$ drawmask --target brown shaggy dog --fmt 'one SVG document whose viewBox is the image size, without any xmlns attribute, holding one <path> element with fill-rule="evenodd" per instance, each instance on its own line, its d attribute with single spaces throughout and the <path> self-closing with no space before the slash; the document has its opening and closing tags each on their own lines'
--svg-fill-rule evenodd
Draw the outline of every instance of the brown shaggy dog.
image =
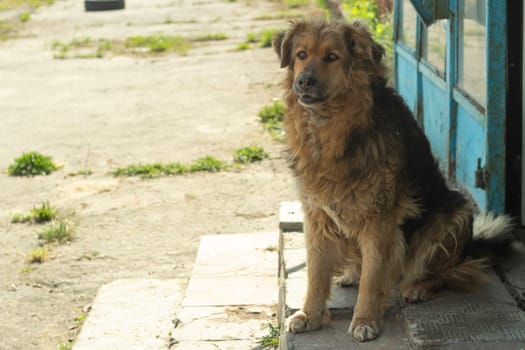
<svg viewBox="0 0 525 350">
<path fill-rule="evenodd" d="M 288 329 L 293 332 L 313 331 L 330 318 L 325 303 L 330 293 L 331 277 L 339 274 L 342 284 L 359 284 L 359 291 L 349 331 L 353 337 L 361 341 L 371 340 L 379 335 L 383 314 L 397 286 L 404 301 L 413 302 L 427 300 L 444 286 L 467 290 L 477 286 L 484 278 L 485 260 L 469 258 L 474 247 L 472 206 L 460 193 L 449 188 L 432 155 L 429 143 L 400 96 L 386 85 L 386 71 L 382 61 L 384 49 L 374 41 L 364 25 L 357 22 L 350 24 L 316 20 L 295 22 L 288 30 L 276 35 L 273 43 L 283 68 L 288 67 L 285 82 L 285 101 L 287 108 L 285 120 L 291 167 L 296 177 L 304 211 L 308 285 L 303 308 L 288 319 Z M 499 220 L 483 215 L 478 221 L 479 233 L 493 239 L 509 228 L 510 222 L 504 217 Z"/>
</svg>

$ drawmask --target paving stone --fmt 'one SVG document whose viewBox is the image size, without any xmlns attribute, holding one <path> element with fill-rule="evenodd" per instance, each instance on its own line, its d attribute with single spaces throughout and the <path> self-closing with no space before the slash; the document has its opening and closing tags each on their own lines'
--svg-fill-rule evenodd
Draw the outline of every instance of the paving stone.
<svg viewBox="0 0 525 350">
<path fill-rule="evenodd" d="M 176 344 L 170 348 L 187 350 L 202 349 L 258 349 L 257 340 L 268 334 L 268 324 L 272 322 L 276 312 L 278 281 L 278 233 L 259 233 L 204 236 L 201 241 L 192 276 L 187 287 L 186 294 L 177 316 L 180 322 L 171 334 Z"/>
<path fill-rule="evenodd" d="M 213 306 L 236 305 L 271 305 L 277 303 L 277 275 L 271 277 L 226 277 L 208 278 L 192 277 L 187 288 L 186 296 L 182 304 L 184 306 Z"/>
<path fill-rule="evenodd" d="M 255 250 L 248 252 L 244 252 L 229 253 L 229 256 L 215 255 L 199 255 L 194 265 L 192 274 L 201 278 L 222 276 L 220 277 L 251 276 L 276 276 L 278 258 L 276 250 Z"/>
<path fill-rule="evenodd" d="M 196 261 L 198 265 L 200 257 L 204 256 L 209 257 L 231 257 L 231 255 L 235 253 L 259 251 L 276 251 L 278 247 L 278 232 L 265 232 L 261 233 L 246 233 L 232 234 L 206 235 L 202 237 L 197 256 Z"/>
<path fill-rule="evenodd" d="M 243 340 L 231 340 L 229 341 L 183 341 L 171 347 L 170 349 L 185 350 L 251 350 L 255 350 L 260 349 L 257 343 L 253 341 Z"/>
<path fill-rule="evenodd" d="M 278 258 L 277 249 L 278 233 L 264 233 L 211 235 L 203 236 L 201 242 L 191 278 L 188 285 L 185 298 L 182 306 L 213 306 L 258 304 L 263 305 L 271 305 L 277 303 L 277 282 Z"/>
<path fill-rule="evenodd" d="M 91 310 L 74 345 L 73 350 L 111 349 L 116 350 L 149 350 L 166 349 L 169 335 L 176 310 L 182 298 L 182 292 L 179 280 L 141 279 L 126 279 L 124 280 L 117 280 L 103 286 L 99 290 Z"/>
<path fill-rule="evenodd" d="M 172 333 L 173 338 L 178 341 L 211 341 L 242 340 L 259 339 L 268 333 L 268 324 L 275 314 L 275 306 L 229 306 L 225 307 L 183 307 L 176 316 L 180 322 L 178 326 Z"/>
<path fill-rule="evenodd" d="M 320 330 L 314 332 L 304 333 L 282 333 L 280 344 L 280 350 L 341 350 L 345 349 L 388 350 L 407 350 L 408 348 L 403 331 L 403 321 L 399 319 L 399 311 L 395 310 L 385 315 L 383 330 L 381 336 L 374 341 L 361 343 L 353 339 L 348 332 L 351 319 L 351 315 L 332 312 L 332 320 Z"/>
<path fill-rule="evenodd" d="M 304 215 L 302 209 L 301 203 L 297 201 L 292 202 L 281 202 L 280 206 L 279 217 L 279 229 L 283 231 L 303 231 L 303 227 Z"/>
</svg>

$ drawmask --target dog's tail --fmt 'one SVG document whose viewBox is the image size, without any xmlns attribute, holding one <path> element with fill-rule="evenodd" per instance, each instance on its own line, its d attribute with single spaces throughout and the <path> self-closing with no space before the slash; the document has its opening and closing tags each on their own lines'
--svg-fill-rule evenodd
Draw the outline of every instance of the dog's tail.
<svg viewBox="0 0 525 350">
<path fill-rule="evenodd" d="M 466 248 L 464 261 L 448 270 L 443 276 L 445 284 L 448 288 L 457 290 L 472 291 L 481 285 L 487 278 L 486 270 L 489 267 L 511 257 L 517 253 L 525 253 L 525 245 L 519 241 L 515 234 L 515 225 L 511 217 L 505 215 L 495 216 L 492 212 L 478 214 L 474 219 L 473 224 L 473 236 Z"/>
</svg>

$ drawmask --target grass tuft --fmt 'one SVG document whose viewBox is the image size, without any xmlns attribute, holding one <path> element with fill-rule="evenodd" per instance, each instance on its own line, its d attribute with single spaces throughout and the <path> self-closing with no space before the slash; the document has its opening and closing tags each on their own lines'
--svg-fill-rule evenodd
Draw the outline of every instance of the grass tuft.
<svg viewBox="0 0 525 350">
<path fill-rule="evenodd" d="M 12 176 L 24 176 L 47 175 L 60 168 L 53 161 L 52 156 L 45 156 L 37 152 L 33 151 L 32 152 L 24 153 L 20 157 L 16 158 L 12 164 L 8 168 L 8 174 Z"/>
<path fill-rule="evenodd" d="M 43 5 L 52 5 L 54 2 L 54 0 L 3 0 L 1 1 L 0 2 L 0 11 L 13 9 L 19 7 L 23 7 L 38 8 Z"/>
<path fill-rule="evenodd" d="M 19 20 L 24 23 L 25 22 L 29 21 L 30 17 L 30 13 L 28 12 L 24 12 L 19 14 Z"/>
<path fill-rule="evenodd" d="M 158 53 L 162 52 L 171 51 L 175 52 L 181 55 L 186 55 L 188 51 L 192 46 L 191 42 L 180 36 L 175 36 L 156 35 L 152 36 L 135 36 L 127 38 L 124 43 L 125 47 L 130 48 L 135 48 L 144 49 L 148 52 Z"/>
<path fill-rule="evenodd" d="M 38 234 L 38 238 L 42 240 L 46 243 L 61 243 L 59 244 L 67 243 L 72 241 L 74 237 L 75 226 L 69 220 L 62 218 L 52 222 L 47 226 Z"/>
<path fill-rule="evenodd" d="M 58 350 L 71 350 L 73 346 L 73 343 L 70 341 L 66 341 L 68 342 L 65 342 L 59 345 Z"/>
<path fill-rule="evenodd" d="M 208 33 L 210 34 L 205 34 L 197 36 L 191 40 L 195 42 L 210 41 L 218 41 L 227 40 L 228 38 L 227 34 L 223 33 Z"/>
<path fill-rule="evenodd" d="M 275 139 L 280 141 L 284 140 L 285 134 L 283 124 L 285 107 L 283 103 L 278 100 L 274 100 L 274 102 L 270 105 L 265 106 L 261 108 L 257 115 L 264 127 L 271 135 Z"/>
<path fill-rule="evenodd" d="M 268 334 L 264 336 L 263 337 L 259 342 L 259 343 L 263 349 L 277 349 L 279 344 L 279 336 L 280 334 L 278 326 L 273 326 L 272 324 L 268 324 L 269 328 L 268 329 Z"/>
<path fill-rule="evenodd" d="M 262 160 L 268 157 L 268 153 L 265 152 L 263 148 L 259 146 L 252 145 L 237 149 L 234 153 L 234 161 L 238 163 L 244 164 L 257 162 Z"/>
<path fill-rule="evenodd" d="M 155 178 L 163 176 L 167 176 L 198 172 L 217 172 L 223 170 L 227 167 L 227 163 L 217 159 L 212 156 L 206 156 L 196 160 L 189 164 L 183 164 L 178 162 L 170 163 L 135 164 L 127 166 L 128 167 L 119 168 L 111 173 L 115 176 L 139 176 L 143 178 Z"/>
<path fill-rule="evenodd" d="M 31 251 L 30 252 L 27 258 L 27 262 L 31 264 L 40 264 L 48 260 L 49 258 L 49 252 L 48 248 L 44 247 L 39 247 L 41 248 L 36 248 Z"/>
<path fill-rule="evenodd" d="M 25 213 L 18 213 L 13 215 L 11 219 L 11 223 L 26 223 L 28 222 L 40 224 L 54 220 L 57 216 L 57 209 L 50 205 L 48 201 L 40 203 L 42 204 L 38 207 L 33 207 L 29 212 Z"/>
<path fill-rule="evenodd" d="M 260 32 L 258 38 L 259 36 L 259 46 L 262 48 L 272 47 L 272 42 L 273 36 L 280 30 L 274 29 L 267 29 Z"/>
</svg>

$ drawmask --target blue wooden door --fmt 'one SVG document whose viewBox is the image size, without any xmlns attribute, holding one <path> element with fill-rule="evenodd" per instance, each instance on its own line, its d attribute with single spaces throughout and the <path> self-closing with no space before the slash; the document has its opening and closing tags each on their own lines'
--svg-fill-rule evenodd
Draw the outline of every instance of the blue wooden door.
<svg viewBox="0 0 525 350">
<path fill-rule="evenodd" d="M 394 79 L 397 88 L 415 115 L 430 140 L 434 153 L 442 169 L 451 181 L 470 194 L 481 210 L 488 210 L 500 213 L 505 210 L 505 130 L 506 60 L 506 2 L 501 0 L 396 0 L 395 12 Z"/>
</svg>

